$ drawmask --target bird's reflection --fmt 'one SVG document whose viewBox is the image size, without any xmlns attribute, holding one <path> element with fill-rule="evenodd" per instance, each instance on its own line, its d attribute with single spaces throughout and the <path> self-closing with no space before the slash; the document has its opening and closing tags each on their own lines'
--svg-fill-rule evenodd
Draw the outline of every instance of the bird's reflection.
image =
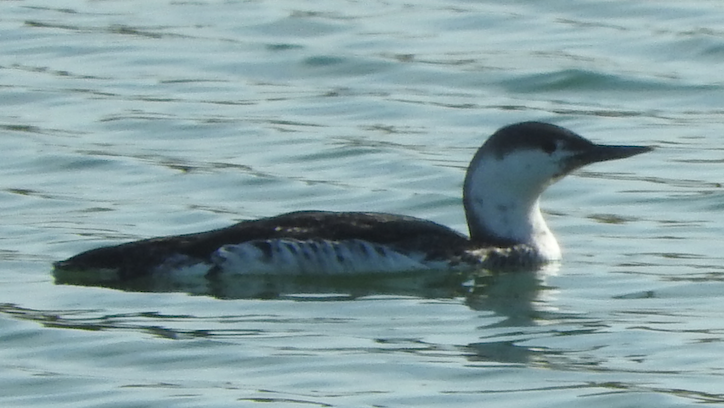
<svg viewBox="0 0 724 408">
<path fill-rule="evenodd" d="M 350 299 L 375 295 L 394 295 L 427 298 L 446 298 L 463 297 L 472 310 L 491 310 L 509 318 L 511 322 L 520 323 L 531 316 L 531 305 L 543 285 L 541 270 L 492 272 L 484 270 L 462 272 L 438 271 L 430 270 L 396 274 L 332 275 L 239 275 L 224 277 L 212 276 L 180 283 L 177 279 L 166 279 L 162 276 L 145 277 L 127 281 L 106 281 L 76 273 L 55 273 L 55 284 L 102 287 L 135 292 L 185 292 L 190 294 L 210 296 L 222 299 L 273 299 L 291 297 L 299 300 L 305 294 L 314 295 L 314 300 L 327 295 L 331 298 Z"/>
<path fill-rule="evenodd" d="M 530 326 L 537 316 L 536 303 L 542 290 L 546 289 L 545 277 L 557 271 L 559 264 L 549 264 L 544 269 L 532 270 L 510 270 L 494 272 L 486 270 L 480 270 L 452 273 L 448 271 L 417 271 L 406 273 L 353 275 L 299 275 L 295 276 L 273 275 L 238 275 L 226 277 L 209 277 L 181 283 L 176 279 L 164 279 L 163 275 L 121 282 L 117 281 L 105 282 L 95 279 L 85 279 L 83 274 L 55 274 L 56 284 L 62 284 L 103 287 L 133 292 L 185 292 L 190 294 L 210 296 L 222 299 L 279 299 L 292 298 L 298 300 L 309 299 L 317 301 L 325 299 L 334 300 L 347 300 L 376 295 L 406 296 L 433 299 L 461 298 L 470 309 L 480 311 L 490 311 L 503 318 L 496 326 Z"/>
<path fill-rule="evenodd" d="M 507 364 L 537 365 L 547 367 L 562 365 L 569 367 L 581 365 L 572 361 L 566 350 L 532 345 L 542 338 L 561 336 L 572 334 L 560 330 L 560 321 L 576 322 L 575 334 L 585 334 L 595 332 L 605 328 L 605 323 L 585 321 L 585 316 L 558 311 L 552 305 L 555 300 L 556 288 L 546 283 L 547 278 L 557 273 L 560 267 L 556 264 L 537 271 L 520 271 L 513 273 L 492 273 L 478 278 L 477 283 L 481 290 L 472 290 L 466 299 L 466 304 L 473 310 L 493 312 L 501 320 L 480 327 L 481 341 L 461 346 L 461 352 L 472 362 L 489 362 Z M 586 364 L 596 363 L 591 360 Z"/>
<path fill-rule="evenodd" d="M 525 345 L 528 340 L 552 335 L 549 323 L 572 317 L 556 311 L 551 307 L 555 290 L 546 283 L 548 277 L 557 273 L 559 264 L 551 264 L 542 269 L 534 270 L 511 270 L 496 272 L 482 270 L 452 274 L 448 271 L 435 271 L 388 275 L 377 274 L 349 276 L 236 276 L 230 279 L 207 279 L 183 286 L 158 279 L 99 285 L 86 282 L 62 280 L 56 274 L 56 283 L 108 287 L 128 291 L 157 292 L 186 292 L 191 294 L 211 296 L 221 299 L 293 299 L 299 301 L 338 301 L 378 295 L 407 296 L 430 299 L 461 299 L 468 308 L 475 312 L 484 312 L 486 324 L 474 328 L 480 334 L 480 341 L 458 346 L 461 354 L 471 362 L 489 362 L 509 364 L 525 364 L 535 361 L 547 361 L 560 359 L 560 351 Z M 491 315 L 495 317 L 491 323 Z"/>
</svg>

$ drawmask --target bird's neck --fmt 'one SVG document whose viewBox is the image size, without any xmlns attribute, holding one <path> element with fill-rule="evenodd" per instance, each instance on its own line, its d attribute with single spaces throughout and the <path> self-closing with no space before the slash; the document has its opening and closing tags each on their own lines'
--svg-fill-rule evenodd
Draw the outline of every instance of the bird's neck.
<svg viewBox="0 0 724 408">
<path fill-rule="evenodd" d="M 539 208 L 539 197 L 546 186 L 533 188 L 506 180 L 505 174 L 498 174 L 494 171 L 486 171 L 481 165 L 469 170 L 464 187 L 464 205 L 472 241 L 488 245 L 502 246 L 527 245 L 536 250 L 541 258 L 547 260 L 558 260 L 561 255 L 559 246 L 554 236 L 548 227 Z"/>
</svg>

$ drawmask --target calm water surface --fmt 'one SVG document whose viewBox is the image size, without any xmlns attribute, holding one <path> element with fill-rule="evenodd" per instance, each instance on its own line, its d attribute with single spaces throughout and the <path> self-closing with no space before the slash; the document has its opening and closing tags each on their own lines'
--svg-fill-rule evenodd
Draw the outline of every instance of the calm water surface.
<svg viewBox="0 0 724 408">
<path fill-rule="evenodd" d="M 18 1 L 0 2 L 0 210 L 0 404 L 4 407 L 239 407 L 271 402 L 276 406 L 481 407 L 661 407 L 724 403 L 724 266 L 720 237 L 724 236 L 724 150 L 724 7 L 720 2 L 530 1 L 502 2 L 446 0 L 412 2 L 294 1 Z M 460 192 L 464 170 L 476 148 L 499 126 L 523 120 L 544 120 L 566 126 L 598 142 L 657 145 L 655 153 L 588 167 L 549 189 L 542 207 L 564 250 L 564 262 L 548 271 L 484 277 L 472 287 L 426 286 L 425 277 L 410 276 L 386 282 L 256 282 L 257 292 L 196 296 L 185 293 L 151 293 L 54 284 L 50 263 L 93 247 L 158 235 L 192 232 L 298 209 L 387 211 L 429 218 L 465 231 Z M 271 285 L 283 295 L 266 299 L 261 294 Z"/>
</svg>

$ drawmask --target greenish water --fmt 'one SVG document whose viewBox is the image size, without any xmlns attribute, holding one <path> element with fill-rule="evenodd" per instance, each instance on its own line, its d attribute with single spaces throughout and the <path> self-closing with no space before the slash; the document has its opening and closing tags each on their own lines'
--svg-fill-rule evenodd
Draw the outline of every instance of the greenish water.
<svg viewBox="0 0 724 408">
<path fill-rule="evenodd" d="M 0 2 L 0 211 L 0 404 L 4 407 L 196 407 L 249 406 L 272 402 L 276 406 L 351 406 L 662 407 L 724 402 L 724 272 L 720 238 L 724 235 L 722 176 L 724 121 L 724 11 L 719 2 L 528 1 L 506 2 L 435 0 L 418 2 L 270 1 L 62 1 Z M 541 205 L 564 250 L 564 262 L 549 271 L 487 277 L 475 288 L 420 290 L 418 279 L 373 283 L 291 286 L 284 297 L 226 299 L 182 293 L 149 293 L 53 284 L 50 263 L 90 248 L 152 236 L 200 231 L 242 220 L 302 209 L 386 211 L 427 218 L 465 231 L 460 192 L 465 167 L 479 145 L 499 126 L 525 120 L 544 120 L 566 126 L 597 142 L 657 145 L 654 153 L 588 167 L 549 189 Z"/>
</svg>

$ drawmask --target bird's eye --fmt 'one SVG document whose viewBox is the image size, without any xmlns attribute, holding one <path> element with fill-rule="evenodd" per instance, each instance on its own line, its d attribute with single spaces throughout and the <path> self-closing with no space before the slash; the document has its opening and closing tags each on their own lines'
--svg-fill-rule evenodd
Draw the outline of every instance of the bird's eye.
<svg viewBox="0 0 724 408">
<path fill-rule="evenodd" d="M 553 141 L 544 141 L 541 147 L 543 151 L 548 154 L 551 154 L 556 151 L 557 147 L 558 147 L 556 143 Z"/>
</svg>

